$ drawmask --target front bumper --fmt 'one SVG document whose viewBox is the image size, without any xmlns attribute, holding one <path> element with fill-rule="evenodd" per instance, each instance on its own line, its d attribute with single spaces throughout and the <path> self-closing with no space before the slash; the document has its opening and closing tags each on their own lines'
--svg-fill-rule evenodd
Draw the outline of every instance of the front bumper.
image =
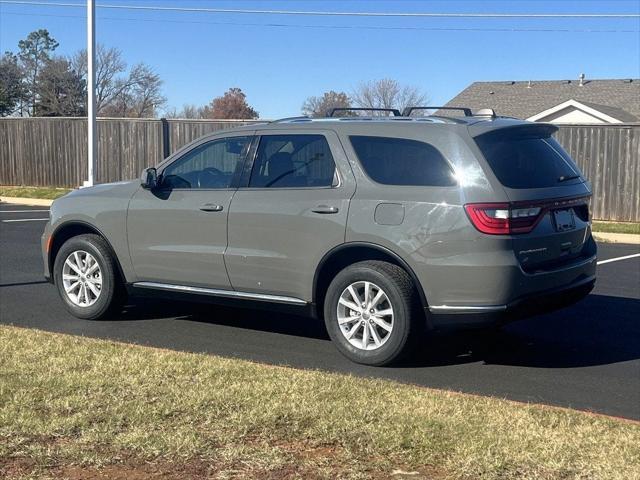
<svg viewBox="0 0 640 480">
<path fill-rule="evenodd" d="M 50 222 L 47 222 L 43 233 L 41 237 L 41 251 L 43 262 L 43 269 L 44 277 L 49 283 L 53 283 L 53 280 L 51 274 L 50 258 L 49 254 L 51 238 L 52 234 Z"/>
</svg>

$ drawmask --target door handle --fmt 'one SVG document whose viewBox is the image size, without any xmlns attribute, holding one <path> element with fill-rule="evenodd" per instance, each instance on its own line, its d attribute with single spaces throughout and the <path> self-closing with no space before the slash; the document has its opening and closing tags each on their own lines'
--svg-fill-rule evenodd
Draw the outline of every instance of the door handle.
<svg viewBox="0 0 640 480">
<path fill-rule="evenodd" d="M 338 207 L 332 206 L 322 205 L 320 205 L 312 209 L 312 212 L 320 214 L 334 214 L 339 212 L 339 211 Z"/>
<path fill-rule="evenodd" d="M 203 204 L 200 208 L 201 211 L 210 212 L 219 212 L 223 210 L 223 206 L 222 205 L 214 204 Z"/>
</svg>

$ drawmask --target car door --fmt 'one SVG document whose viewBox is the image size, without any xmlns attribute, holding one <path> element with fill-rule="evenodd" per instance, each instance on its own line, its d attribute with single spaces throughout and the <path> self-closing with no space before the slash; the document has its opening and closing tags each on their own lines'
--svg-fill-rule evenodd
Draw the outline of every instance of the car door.
<svg viewBox="0 0 640 480">
<path fill-rule="evenodd" d="M 355 190 L 355 180 L 337 135 L 331 130 L 306 130 L 299 133 L 269 130 L 261 132 L 257 148 L 252 160 L 250 173 L 236 193 L 232 202 L 228 222 L 229 243 L 225 259 L 231 282 L 235 290 L 288 296 L 310 302 L 314 274 L 316 267 L 325 253 L 344 242 L 349 201 Z"/>
<path fill-rule="evenodd" d="M 224 262 L 224 252 L 227 247 L 227 219 L 230 203 L 241 176 L 247 152 L 252 140 L 252 132 L 243 132 L 235 135 L 201 141 L 159 170 L 159 186 L 153 190 L 139 189 L 130 201 L 127 222 L 127 232 L 131 260 L 139 282 L 152 282 L 182 286 L 197 286 L 231 289 Z"/>
</svg>

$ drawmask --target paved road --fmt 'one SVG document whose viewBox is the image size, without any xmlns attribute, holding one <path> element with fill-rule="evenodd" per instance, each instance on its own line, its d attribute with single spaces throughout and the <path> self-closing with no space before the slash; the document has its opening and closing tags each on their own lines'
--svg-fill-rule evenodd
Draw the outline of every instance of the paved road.
<svg viewBox="0 0 640 480">
<path fill-rule="evenodd" d="M 249 310 L 164 302 L 151 305 L 149 301 L 132 306 L 116 321 L 81 321 L 66 313 L 54 288 L 42 280 L 39 241 L 44 221 L 2 222 L 10 220 L 47 217 L 47 212 L 5 212 L 9 210 L 41 210 L 0 204 L 0 322 L 51 331 L 113 339 L 179 350 L 210 353 L 270 363 L 351 373 L 356 375 L 381 377 L 427 386 L 590 410 L 640 420 L 640 257 L 600 265 L 597 286 L 593 293 L 579 304 L 559 312 L 514 323 L 492 336 L 477 333 L 439 335 L 426 340 L 421 353 L 400 368 L 372 368 L 356 365 L 343 358 L 332 346 L 320 322 L 300 317 Z M 601 244 L 600 253 L 601 260 L 638 253 L 639 246 Z"/>
</svg>

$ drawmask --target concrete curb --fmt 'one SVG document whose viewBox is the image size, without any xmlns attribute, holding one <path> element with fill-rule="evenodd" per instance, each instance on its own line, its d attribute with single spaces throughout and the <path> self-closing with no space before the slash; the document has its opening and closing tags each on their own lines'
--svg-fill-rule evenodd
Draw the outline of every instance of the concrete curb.
<svg viewBox="0 0 640 480">
<path fill-rule="evenodd" d="M 592 232 L 593 236 L 596 241 L 611 243 L 622 243 L 627 244 L 640 245 L 640 235 L 634 234 L 617 233 L 599 232 Z"/>
<path fill-rule="evenodd" d="M 2 196 L 0 199 L 0 203 L 7 203 L 28 206 L 50 206 L 53 202 L 53 200 L 28 198 Z"/>
</svg>

